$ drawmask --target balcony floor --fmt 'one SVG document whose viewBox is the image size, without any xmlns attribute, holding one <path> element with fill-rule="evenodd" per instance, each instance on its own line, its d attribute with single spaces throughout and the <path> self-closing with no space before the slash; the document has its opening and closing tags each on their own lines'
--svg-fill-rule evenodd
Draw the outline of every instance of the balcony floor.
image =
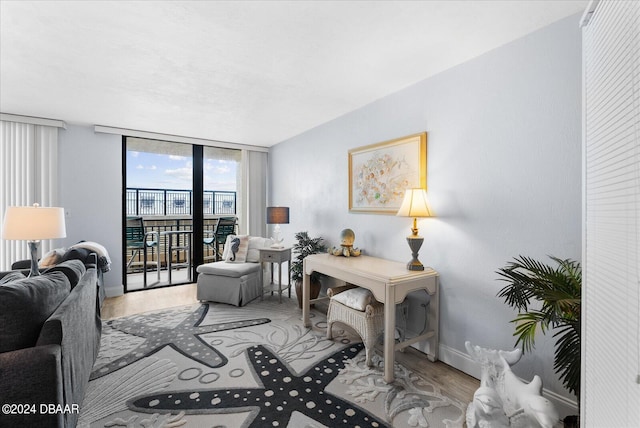
<svg viewBox="0 0 640 428">
<path fill-rule="evenodd" d="M 188 276 L 188 270 L 185 268 L 178 269 L 174 268 L 171 274 L 171 283 L 169 283 L 168 272 L 166 269 L 162 269 L 160 273 L 160 281 L 157 280 L 157 274 L 156 270 L 147 270 L 147 285 L 146 289 L 168 286 L 169 285 L 176 285 L 189 283 L 194 281 L 189 281 Z M 143 272 L 131 273 L 127 274 L 127 291 L 132 291 L 145 289 L 143 285 Z"/>
</svg>

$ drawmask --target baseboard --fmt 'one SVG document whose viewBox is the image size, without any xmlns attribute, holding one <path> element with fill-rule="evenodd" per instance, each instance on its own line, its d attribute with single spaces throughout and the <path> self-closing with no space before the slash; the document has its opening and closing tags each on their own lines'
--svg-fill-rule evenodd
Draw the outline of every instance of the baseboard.
<svg viewBox="0 0 640 428">
<path fill-rule="evenodd" d="M 439 360 L 479 380 L 481 374 L 479 365 L 473 361 L 468 354 L 442 344 L 439 345 Z M 570 398 L 543 388 L 543 396 L 553 403 L 562 418 L 568 415 L 574 415 L 578 414 L 578 409 L 577 402 Z M 524 382 L 529 382 L 529 380 L 520 379 Z"/>
<path fill-rule="evenodd" d="M 120 296 L 124 294 L 124 286 L 122 285 L 118 285 L 114 286 L 105 286 L 105 294 L 107 298 Z"/>
</svg>

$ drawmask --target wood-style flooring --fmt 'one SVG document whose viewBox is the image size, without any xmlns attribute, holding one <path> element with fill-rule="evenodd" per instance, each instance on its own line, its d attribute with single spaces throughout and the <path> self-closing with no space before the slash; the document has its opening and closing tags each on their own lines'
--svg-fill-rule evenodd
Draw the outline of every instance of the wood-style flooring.
<svg viewBox="0 0 640 428">
<path fill-rule="evenodd" d="M 106 320 L 160 309 L 197 303 L 195 283 L 186 285 L 132 292 L 121 296 L 105 299 L 102 309 L 102 319 Z M 443 393 L 464 403 L 470 402 L 475 391 L 479 386 L 478 380 L 442 362 L 430 362 L 424 354 L 412 348 L 408 348 L 403 352 L 396 352 L 396 361 L 408 368 L 420 374 L 441 388 Z"/>
</svg>

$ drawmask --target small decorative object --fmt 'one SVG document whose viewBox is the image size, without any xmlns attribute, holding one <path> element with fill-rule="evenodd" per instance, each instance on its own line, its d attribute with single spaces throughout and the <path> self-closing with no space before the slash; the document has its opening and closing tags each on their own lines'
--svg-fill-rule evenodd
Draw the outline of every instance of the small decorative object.
<svg viewBox="0 0 640 428">
<path fill-rule="evenodd" d="M 349 211 L 354 212 L 363 212 L 389 214 L 395 213 L 401 205 L 403 195 L 406 189 L 419 187 L 426 188 L 427 184 L 427 136 L 424 132 L 393 140 L 356 148 L 349 151 Z"/>
<path fill-rule="evenodd" d="M 341 243 L 340 247 L 332 247 L 329 251 L 329 253 L 335 256 L 343 256 L 348 257 L 361 255 L 361 250 L 352 246 L 355 240 L 355 233 L 350 229 L 345 229 L 341 231 Z"/>
<path fill-rule="evenodd" d="M 65 217 L 63 208 L 55 207 L 40 207 L 37 203 L 32 206 L 10 206 L 5 213 L 4 221 L 2 231 L 2 237 L 6 240 L 26 240 L 29 246 L 31 259 L 30 277 L 36 276 L 40 275 L 38 268 L 38 246 L 41 240 L 62 238 L 66 237 Z"/>
<path fill-rule="evenodd" d="M 309 237 L 308 232 L 305 231 L 296 233 L 295 238 L 297 241 L 293 247 L 293 251 L 296 256 L 291 265 L 291 278 L 295 283 L 295 287 L 299 308 L 302 308 L 302 282 L 304 273 L 303 268 L 303 260 L 309 255 L 327 252 L 322 237 L 312 238 Z M 313 299 L 317 298 L 321 290 L 320 275 L 318 272 L 313 272 L 310 276 L 310 298 Z"/>
<path fill-rule="evenodd" d="M 289 224 L 289 207 L 267 207 L 267 224 L 275 224 L 273 235 L 272 239 L 274 243 L 270 246 L 273 248 L 284 248 L 283 241 L 280 231 L 280 224 Z"/>
<path fill-rule="evenodd" d="M 427 198 L 425 189 L 417 188 L 419 189 L 408 189 L 405 193 L 402 205 L 396 215 L 399 216 L 413 217 L 413 227 L 411 228 L 412 234 L 406 238 L 409 245 L 412 251 L 412 259 L 407 265 L 407 270 L 420 271 L 424 270 L 424 267 L 418 259 L 418 253 L 423 243 L 424 238 L 418 235 L 417 217 L 433 217 L 434 215 L 429 205 Z"/>
<path fill-rule="evenodd" d="M 522 352 L 519 348 L 509 352 L 505 351 L 487 349 L 472 345 L 468 340 L 464 345 L 470 355 L 481 367 L 481 376 L 480 387 L 474 394 L 473 402 L 468 405 L 466 417 L 467 428 L 552 428 L 559 420 L 559 414 L 551 402 L 542 396 L 542 382 L 539 376 L 534 376 L 533 380 L 528 384 L 519 379 L 512 371 L 510 367 L 516 364 L 522 356 Z"/>
</svg>

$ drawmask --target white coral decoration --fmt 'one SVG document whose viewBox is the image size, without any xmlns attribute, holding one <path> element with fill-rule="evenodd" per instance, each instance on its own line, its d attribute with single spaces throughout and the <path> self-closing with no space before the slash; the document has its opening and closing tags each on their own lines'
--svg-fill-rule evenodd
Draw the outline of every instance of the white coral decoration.
<svg viewBox="0 0 640 428">
<path fill-rule="evenodd" d="M 418 427 L 416 426 L 424 427 L 428 427 L 428 423 L 426 419 L 423 414 L 423 409 L 419 407 L 414 408 L 409 410 L 410 416 L 408 420 L 408 424 L 413 427 Z"/>
</svg>

